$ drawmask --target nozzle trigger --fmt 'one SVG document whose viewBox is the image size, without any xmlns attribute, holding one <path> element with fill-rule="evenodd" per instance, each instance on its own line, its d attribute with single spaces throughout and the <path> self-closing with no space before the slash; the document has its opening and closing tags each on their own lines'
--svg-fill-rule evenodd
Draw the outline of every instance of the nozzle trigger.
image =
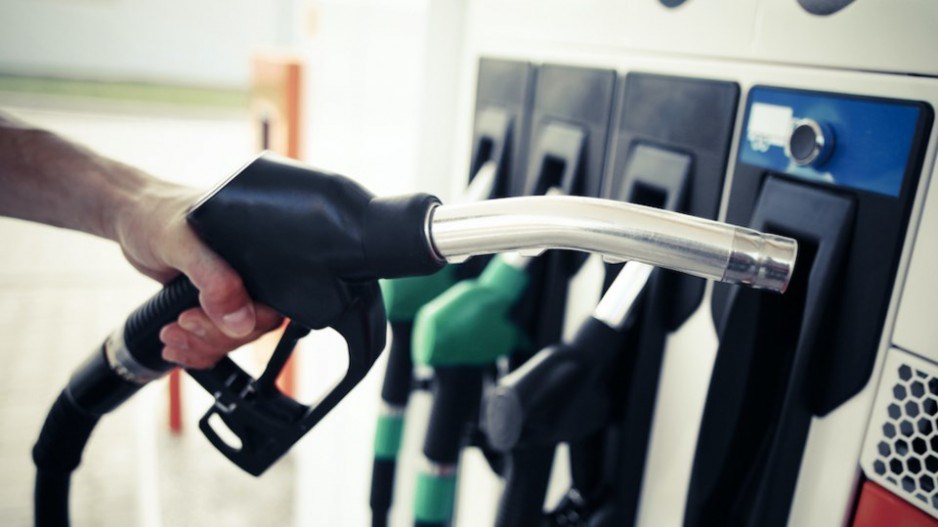
<svg viewBox="0 0 938 527">
<path fill-rule="evenodd" d="M 231 461 L 247 472 L 257 476 L 261 474 L 286 452 L 344 398 L 364 377 L 384 348 L 386 332 L 385 315 L 379 287 L 374 283 L 366 286 L 352 306 L 329 325 L 345 339 L 348 347 L 348 369 L 342 379 L 328 394 L 312 405 L 305 405 L 281 393 L 274 385 L 274 380 L 299 339 L 308 333 L 309 329 L 291 322 L 280 341 L 264 373 L 256 380 L 226 356 L 210 370 L 188 371 L 194 379 L 215 397 L 215 403 L 200 420 L 199 427 L 213 445 Z"/>
</svg>

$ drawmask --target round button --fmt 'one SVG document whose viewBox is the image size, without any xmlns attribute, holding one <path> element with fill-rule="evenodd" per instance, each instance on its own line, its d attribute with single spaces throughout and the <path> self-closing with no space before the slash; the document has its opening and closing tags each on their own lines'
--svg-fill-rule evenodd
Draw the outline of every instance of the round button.
<svg viewBox="0 0 938 527">
<path fill-rule="evenodd" d="M 800 166 L 823 163 L 829 156 L 833 146 L 833 134 L 830 129 L 811 119 L 806 118 L 795 121 L 791 134 L 785 148 L 786 155 L 796 164 Z"/>
</svg>

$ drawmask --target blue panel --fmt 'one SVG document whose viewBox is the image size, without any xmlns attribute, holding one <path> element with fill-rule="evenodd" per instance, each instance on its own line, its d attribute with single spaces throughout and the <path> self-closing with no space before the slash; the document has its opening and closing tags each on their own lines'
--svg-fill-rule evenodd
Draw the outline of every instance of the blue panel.
<svg viewBox="0 0 938 527">
<path fill-rule="evenodd" d="M 746 122 L 738 156 L 741 162 L 812 181 L 821 181 L 847 187 L 898 197 L 901 189 L 920 111 L 918 106 L 908 103 L 761 87 L 755 87 L 750 92 L 747 104 Z M 785 155 L 784 147 L 794 119 L 811 118 L 832 130 L 835 140 L 831 156 L 822 165 L 801 167 L 795 164 Z"/>
</svg>

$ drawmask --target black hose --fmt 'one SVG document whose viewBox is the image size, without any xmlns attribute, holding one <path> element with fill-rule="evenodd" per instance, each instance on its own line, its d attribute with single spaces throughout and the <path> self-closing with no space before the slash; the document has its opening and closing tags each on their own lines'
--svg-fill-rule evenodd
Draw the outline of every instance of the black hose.
<svg viewBox="0 0 938 527">
<path fill-rule="evenodd" d="M 71 473 L 79 466 L 84 448 L 100 417 L 83 412 L 73 401 L 67 391 L 63 390 L 54 403 L 44 423 L 32 453 L 37 472 L 34 500 L 34 517 L 36 527 L 57 527 L 69 525 L 69 515 L 68 502 Z"/>
<path fill-rule="evenodd" d="M 99 347 L 75 372 L 50 409 L 33 450 L 33 457 L 37 472 L 34 500 L 34 516 L 37 527 L 69 526 L 68 500 L 71 474 L 80 464 L 82 453 L 91 433 L 101 416 L 119 406 L 143 386 L 143 382 L 132 382 L 113 369 L 105 353 L 105 347 Z M 169 284 L 132 313 L 120 334 L 128 351 L 136 362 L 157 373 L 165 373 L 174 366 L 161 358 L 162 345 L 158 336 L 161 328 L 173 320 L 184 310 L 198 304 L 198 292 L 186 277 L 182 276 Z"/>
<path fill-rule="evenodd" d="M 411 344 L 412 322 L 391 322 L 392 338 L 381 396 L 384 403 L 390 407 L 403 411 L 408 404 L 413 380 L 413 365 L 411 355 Z M 393 501 L 394 484 L 396 473 L 398 450 L 403 427 L 396 429 L 395 437 L 380 436 L 376 439 L 369 505 L 372 511 L 372 527 L 387 527 L 388 517 Z M 404 416 L 381 416 L 389 421 L 403 422 Z M 379 432 L 382 425 L 379 421 Z"/>
<path fill-rule="evenodd" d="M 543 507 L 553 461 L 556 445 L 518 447 L 512 451 L 508 461 L 505 487 L 499 503 L 495 527 L 539 527 L 544 520 Z"/>
</svg>

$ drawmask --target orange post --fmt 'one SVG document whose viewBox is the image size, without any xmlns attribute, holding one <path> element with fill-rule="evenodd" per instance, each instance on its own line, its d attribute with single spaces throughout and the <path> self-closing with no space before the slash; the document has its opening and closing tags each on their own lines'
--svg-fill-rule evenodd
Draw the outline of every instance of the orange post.
<svg viewBox="0 0 938 527">
<path fill-rule="evenodd" d="M 252 79 L 250 105 L 252 120 L 256 125 L 258 144 L 261 149 L 269 150 L 294 159 L 301 159 L 301 123 L 302 61 L 297 57 L 286 55 L 260 54 L 252 62 Z M 171 432 L 178 434 L 182 433 L 181 405 L 181 381 L 179 369 L 170 373 L 169 392 L 169 424 Z M 275 384 L 284 393 L 291 396 L 295 395 L 295 357 L 290 356 Z"/>
<path fill-rule="evenodd" d="M 170 432 L 176 435 L 180 434 L 182 430 L 181 385 L 181 369 L 175 368 L 169 373 L 169 426 Z"/>
<path fill-rule="evenodd" d="M 258 144 L 262 149 L 269 150 L 294 159 L 301 159 L 301 136 L 302 114 L 301 102 L 302 80 L 302 61 L 298 57 L 280 54 L 263 54 L 255 56 L 252 66 L 251 112 L 258 132 Z M 279 389 L 288 396 L 295 396 L 295 369 L 296 357 L 291 355 L 276 382 Z"/>
</svg>

